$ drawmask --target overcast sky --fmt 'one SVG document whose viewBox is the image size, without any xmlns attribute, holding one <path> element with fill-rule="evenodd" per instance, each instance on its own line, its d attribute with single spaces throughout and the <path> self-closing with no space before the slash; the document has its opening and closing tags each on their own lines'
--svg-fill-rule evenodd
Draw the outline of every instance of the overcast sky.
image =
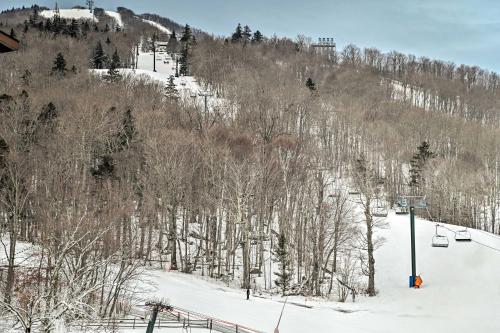
<svg viewBox="0 0 500 333">
<path fill-rule="evenodd" d="M 128 7 L 139 13 L 149 12 L 168 17 L 182 24 L 186 23 L 217 35 L 227 35 L 232 32 L 237 23 L 247 24 L 254 30 L 258 29 L 266 35 L 275 34 L 294 38 L 301 33 L 316 40 L 317 37 L 334 37 L 340 47 L 352 42 L 361 47 L 376 47 L 384 51 L 396 50 L 407 53 L 472 65 L 476 65 L 500 72 L 500 0 L 494 0 L 247 0 L 96 0 L 96 6 L 114 10 L 118 6 Z M 0 0 L 0 10 L 15 6 L 30 5 L 35 1 L 13 0 Z M 61 8 L 67 8 L 78 4 L 83 5 L 85 1 L 58 0 Z M 38 4 L 53 7 L 56 1 L 38 0 Z"/>
</svg>

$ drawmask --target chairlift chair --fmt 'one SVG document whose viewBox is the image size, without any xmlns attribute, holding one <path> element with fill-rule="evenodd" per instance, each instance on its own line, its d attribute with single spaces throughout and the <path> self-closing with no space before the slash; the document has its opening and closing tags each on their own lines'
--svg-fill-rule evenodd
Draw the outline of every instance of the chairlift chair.
<svg viewBox="0 0 500 333">
<path fill-rule="evenodd" d="M 388 210 L 386 206 L 376 206 L 372 214 L 375 217 L 387 217 L 388 215 Z"/>
<path fill-rule="evenodd" d="M 440 247 L 447 248 L 449 245 L 449 241 L 447 236 L 439 234 L 438 229 L 440 226 L 439 224 L 436 224 L 436 230 L 435 234 L 432 239 L 432 247 Z"/>
<path fill-rule="evenodd" d="M 372 210 L 372 215 L 375 217 L 387 217 L 388 215 L 388 208 L 384 201 L 377 197 L 375 201 L 375 204 Z"/>
<path fill-rule="evenodd" d="M 449 245 L 449 241 L 447 236 L 441 235 L 434 235 L 432 239 L 432 247 L 440 247 L 447 248 Z"/>
<path fill-rule="evenodd" d="M 396 205 L 395 210 L 395 214 L 398 215 L 405 215 L 409 214 L 408 208 L 407 207 L 399 206 L 401 205 Z"/>
<path fill-rule="evenodd" d="M 455 234 L 455 240 L 459 242 L 467 242 L 472 240 L 470 232 L 469 232 L 466 227 L 465 229 L 457 231 Z"/>
</svg>

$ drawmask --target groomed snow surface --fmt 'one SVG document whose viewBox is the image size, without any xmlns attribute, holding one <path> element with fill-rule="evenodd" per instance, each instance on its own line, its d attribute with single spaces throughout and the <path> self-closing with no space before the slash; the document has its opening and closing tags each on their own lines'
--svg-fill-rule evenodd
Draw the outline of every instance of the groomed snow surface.
<svg viewBox="0 0 500 333">
<path fill-rule="evenodd" d="M 358 297 L 356 303 L 323 302 L 294 298 L 292 302 L 310 305 L 311 309 L 290 304 L 286 306 L 280 326 L 280 333 L 329 332 L 356 333 L 369 332 L 391 333 L 412 332 L 500 332 L 500 318 L 497 313 L 500 308 L 500 253 L 474 242 L 455 242 L 453 232 L 446 230 L 450 243 L 448 248 L 431 248 L 431 240 L 435 230 L 435 224 L 424 220 L 417 219 L 416 234 L 417 272 L 422 276 L 424 283 L 422 288 L 417 290 L 408 288 L 408 277 L 411 271 L 409 215 L 401 216 L 391 213 L 388 218 L 388 228 L 379 232 L 387 241 L 376 253 L 376 286 L 380 294 L 374 298 Z M 152 273 L 150 278 L 155 284 L 154 291 L 149 291 L 150 296 L 168 298 L 173 305 L 267 332 L 273 332 L 283 304 L 281 298 L 266 299 L 254 297 L 246 302 L 244 290 L 231 289 L 215 283 L 203 280 L 199 277 L 178 273 L 157 271 Z M 469 230 L 474 240 L 493 247 L 500 248 L 500 237 L 475 230 Z M 454 231 L 462 228 L 454 226 L 447 226 Z"/>
<path fill-rule="evenodd" d="M 60 9 L 59 12 L 60 12 L 60 16 L 61 18 L 72 19 L 80 19 L 95 20 L 97 21 L 96 17 L 87 9 Z M 46 18 L 50 18 L 54 17 L 56 11 L 52 10 L 45 10 L 41 12 L 40 13 L 41 16 Z"/>
<path fill-rule="evenodd" d="M 160 24 L 156 22 L 144 19 L 143 18 L 143 22 L 147 23 L 155 27 L 162 32 L 167 34 L 171 34 L 171 31 L 167 28 Z"/>
<path fill-rule="evenodd" d="M 82 20 L 90 20 L 99 21 L 88 9 L 60 9 L 59 14 L 61 18 Z M 105 11 L 105 14 L 113 19 L 117 25 L 121 28 L 125 27 L 124 26 L 121 16 L 118 12 L 110 11 Z M 39 14 L 43 17 L 48 18 L 52 18 L 55 14 L 55 10 L 44 10 Z"/>
<path fill-rule="evenodd" d="M 125 27 L 124 26 L 121 16 L 118 12 L 109 11 L 105 11 L 105 14 L 108 16 L 112 17 L 117 25 L 121 28 Z"/>
</svg>

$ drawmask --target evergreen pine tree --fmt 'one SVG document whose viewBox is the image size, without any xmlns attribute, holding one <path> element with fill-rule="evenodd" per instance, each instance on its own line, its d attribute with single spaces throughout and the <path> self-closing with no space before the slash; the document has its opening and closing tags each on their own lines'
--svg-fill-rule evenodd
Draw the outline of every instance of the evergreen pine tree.
<svg viewBox="0 0 500 333">
<path fill-rule="evenodd" d="M 29 30 L 29 26 L 28 21 L 24 21 L 24 25 L 23 32 L 25 35 Z"/>
<path fill-rule="evenodd" d="M 29 86 L 31 82 L 32 74 L 29 70 L 25 70 L 22 76 L 21 77 L 23 84 L 23 85 L 28 86 Z"/>
<path fill-rule="evenodd" d="M 427 141 L 423 141 L 417 148 L 418 152 L 414 154 L 410 162 L 410 181 L 409 186 L 413 189 L 414 193 L 418 187 L 424 185 L 425 180 L 422 174 L 424 168 L 428 160 L 436 157 L 436 154 L 430 150 L 430 146 Z"/>
<path fill-rule="evenodd" d="M 175 101 L 179 99 L 178 90 L 177 92 L 176 86 L 174 82 L 174 76 L 171 75 L 165 88 L 165 96 L 167 99 Z"/>
<path fill-rule="evenodd" d="M 80 31 L 78 23 L 76 19 L 72 19 L 68 30 L 68 33 L 71 37 L 76 38 L 79 36 Z"/>
<path fill-rule="evenodd" d="M 252 32 L 249 26 L 247 25 L 245 25 L 243 29 L 242 36 L 243 39 L 245 43 L 249 42 L 250 41 L 252 36 Z"/>
<path fill-rule="evenodd" d="M 235 31 L 232 35 L 232 42 L 237 42 L 241 41 L 242 37 L 242 28 L 240 23 L 239 22 L 235 30 Z"/>
<path fill-rule="evenodd" d="M 90 26 L 88 22 L 89 21 L 84 21 L 82 25 L 82 35 L 86 37 L 87 35 L 90 31 Z"/>
<path fill-rule="evenodd" d="M 104 52 L 102 45 L 100 41 L 98 41 L 98 42 L 95 49 L 94 50 L 91 58 L 90 61 L 92 68 L 97 69 L 101 69 L 105 67 L 107 61 L 107 57 L 105 53 Z"/>
<path fill-rule="evenodd" d="M 104 179 L 113 177 L 115 168 L 114 161 L 111 155 L 106 154 L 101 156 L 96 156 L 94 166 L 90 169 L 91 173 L 95 178 L 100 179 Z"/>
<path fill-rule="evenodd" d="M 66 70 L 67 72 L 66 66 L 66 62 L 62 53 L 58 53 L 53 63 L 52 72 L 54 74 L 58 74 L 65 75 Z"/>
<path fill-rule="evenodd" d="M 131 109 L 129 107 L 125 113 L 122 122 L 122 126 L 121 130 L 118 135 L 118 150 L 122 150 L 130 146 L 132 142 L 136 135 L 136 131 L 134 123 L 134 118 L 133 118 Z"/>
<path fill-rule="evenodd" d="M 32 13 L 29 18 L 29 22 L 33 27 L 36 24 L 39 18 L 39 6 L 35 5 L 32 8 Z"/>
<path fill-rule="evenodd" d="M 174 30 L 170 36 L 169 41 L 167 45 L 167 49 L 170 54 L 172 55 L 178 52 L 179 44 L 179 42 L 178 42 L 175 30 Z"/>
<path fill-rule="evenodd" d="M 263 37 L 262 33 L 258 30 L 253 34 L 252 42 L 257 43 L 259 43 L 263 41 Z"/>
<path fill-rule="evenodd" d="M 184 46 L 181 52 L 181 56 L 179 62 L 180 66 L 179 73 L 181 75 L 187 76 L 189 72 L 189 50 L 187 45 L 184 45 Z"/>
<path fill-rule="evenodd" d="M 278 277 L 275 281 L 276 286 L 280 288 L 283 296 L 285 296 L 290 287 L 293 277 L 291 263 L 287 247 L 286 238 L 283 232 L 278 237 L 278 242 L 277 246 L 274 251 L 275 261 L 279 262 L 279 272 L 273 273 Z"/>
<path fill-rule="evenodd" d="M 314 81 L 310 78 L 308 78 L 306 82 L 306 86 L 311 92 L 311 93 L 315 91 L 316 89 L 316 85 Z"/>
<path fill-rule="evenodd" d="M 108 77 L 110 81 L 115 81 L 121 78 L 121 76 L 118 70 L 121 66 L 121 61 L 117 51 L 116 49 L 112 56 L 108 71 Z"/>
<path fill-rule="evenodd" d="M 40 123 L 45 124 L 57 118 L 57 110 L 55 106 L 51 101 L 50 103 L 45 106 L 37 118 L 37 121 Z"/>
<path fill-rule="evenodd" d="M 192 31 L 189 25 L 187 24 L 186 24 L 184 29 L 183 34 L 180 41 L 187 44 L 191 43 L 193 36 Z"/>
<path fill-rule="evenodd" d="M 16 36 L 15 32 L 13 28 L 11 28 L 10 35 L 11 36 L 9 37 L 16 38 Z"/>
<path fill-rule="evenodd" d="M 105 42 L 108 46 L 109 44 L 110 46 L 111 42 L 109 38 L 108 36 Z"/>
</svg>

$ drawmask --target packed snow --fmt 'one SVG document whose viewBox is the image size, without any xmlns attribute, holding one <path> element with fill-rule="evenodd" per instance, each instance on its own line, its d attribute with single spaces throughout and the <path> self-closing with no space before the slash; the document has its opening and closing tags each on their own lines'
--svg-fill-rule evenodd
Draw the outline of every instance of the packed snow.
<svg viewBox="0 0 500 333">
<path fill-rule="evenodd" d="M 160 24 L 156 22 L 144 19 L 143 18 L 143 22 L 147 23 L 155 27 L 162 32 L 167 34 L 171 34 L 171 31 L 167 28 Z"/>
<path fill-rule="evenodd" d="M 59 14 L 61 18 L 72 19 L 82 19 L 98 21 L 98 19 L 87 9 L 60 9 Z M 105 11 L 106 15 L 112 18 L 119 27 L 123 28 L 124 26 L 121 16 L 118 12 L 110 11 Z M 52 18 L 55 14 L 55 10 L 44 10 L 39 14 L 43 17 L 48 18 Z"/>
<path fill-rule="evenodd" d="M 105 13 L 108 17 L 109 16 L 114 19 L 115 23 L 121 28 L 125 27 L 124 26 L 120 13 L 112 11 L 105 11 Z"/>
<path fill-rule="evenodd" d="M 61 18 L 72 19 L 82 19 L 93 20 L 97 21 L 97 18 L 87 9 L 60 9 L 59 14 Z M 46 18 L 50 18 L 54 17 L 55 13 L 55 10 L 45 10 L 40 13 L 41 16 Z"/>
<path fill-rule="evenodd" d="M 500 237 L 476 230 L 470 230 L 473 242 L 455 242 L 453 232 L 462 229 L 456 226 L 447 226 L 450 230 L 444 229 L 451 243 L 448 248 L 431 248 L 431 241 L 435 231 L 435 223 L 417 218 L 416 229 L 417 272 L 422 276 L 424 283 L 421 289 L 408 288 L 408 277 L 411 272 L 409 215 L 388 215 L 388 228 L 379 232 L 387 241 L 376 253 L 376 284 L 379 294 L 374 298 L 358 297 L 356 302 L 340 303 L 333 301 L 308 300 L 301 297 L 294 297 L 286 307 L 280 326 L 280 332 L 343 332 L 347 333 L 376 332 L 454 332 L 500 332 L 500 320 L 496 314 L 500 306 L 500 284 L 498 280 L 500 273 L 500 252 L 493 249 L 500 249 Z M 149 292 L 151 297 L 168 297 L 174 306 L 181 307 L 267 332 L 273 332 L 283 305 L 283 298 L 275 296 L 271 299 L 252 297 L 250 301 L 245 301 L 245 291 L 227 287 L 220 283 L 208 281 L 196 276 L 170 272 L 155 271 L 151 277 L 157 287 Z M 297 304 L 306 304 L 312 308 L 301 307 Z"/>
</svg>

